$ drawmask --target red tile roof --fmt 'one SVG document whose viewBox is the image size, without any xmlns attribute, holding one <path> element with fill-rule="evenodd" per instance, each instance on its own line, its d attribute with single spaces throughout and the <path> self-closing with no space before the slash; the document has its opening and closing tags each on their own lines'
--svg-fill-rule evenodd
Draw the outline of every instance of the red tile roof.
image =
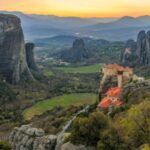
<svg viewBox="0 0 150 150">
<path fill-rule="evenodd" d="M 103 108 L 109 108 L 111 106 L 119 107 L 120 106 L 124 103 L 120 100 L 119 99 L 120 93 L 121 95 L 122 88 L 116 87 L 112 88 L 110 88 L 106 93 L 106 97 L 104 97 L 98 105 L 98 107 Z M 117 100 L 113 100 L 109 97 L 113 97 Z"/>
<path fill-rule="evenodd" d="M 111 106 L 119 107 L 120 106 L 124 103 L 123 102 L 119 100 L 112 101 L 112 100 L 106 97 L 104 97 L 100 103 L 99 102 L 98 107 L 103 108 L 109 108 Z"/>
<path fill-rule="evenodd" d="M 107 108 L 111 105 L 112 102 L 111 101 L 109 98 L 105 97 L 105 99 L 104 97 L 98 105 L 98 107 Z"/>
<path fill-rule="evenodd" d="M 119 97 L 121 93 L 122 89 L 119 87 L 113 87 L 115 88 L 111 88 L 106 92 L 107 96 L 115 97 Z"/>
</svg>

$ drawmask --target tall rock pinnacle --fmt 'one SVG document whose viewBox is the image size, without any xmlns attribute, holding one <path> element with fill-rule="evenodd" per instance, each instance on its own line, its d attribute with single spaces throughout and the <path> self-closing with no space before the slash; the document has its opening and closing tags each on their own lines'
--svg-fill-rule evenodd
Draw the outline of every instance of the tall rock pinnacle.
<svg viewBox="0 0 150 150">
<path fill-rule="evenodd" d="M 26 49 L 26 55 L 27 63 L 29 68 L 34 70 L 38 70 L 34 59 L 34 49 L 35 45 L 32 43 L 26 43 L 25 47 Z"/>
<path fill-rule="evenodd" d="M 23 75 L 27 78 L 33 79 L 32 75 L 27 65 L 26 59 L 25 48 L 24 38 L 23 31 L 22 31 L 20 19 L 15 16 L 11 15 L 8 15 L 0 14 L 0 74 L 8 81 L 14 84 L 19 82 L 21 77 L 21 75 Z"/>
<path fill-rule="evenodd" d="M 137 37 L 137 42 L 132 41 L 134 40 L 129 40 L 126 42 L 125 49 L 122 51 L 121 56 L 121 63 L 125 65 L 132 66 L 140 66 L 138 65 L 143 66 L 150 65 L 150 31 L 147 32 L 147 33 L 144 31 L 140 31 Z"/>
</svg>

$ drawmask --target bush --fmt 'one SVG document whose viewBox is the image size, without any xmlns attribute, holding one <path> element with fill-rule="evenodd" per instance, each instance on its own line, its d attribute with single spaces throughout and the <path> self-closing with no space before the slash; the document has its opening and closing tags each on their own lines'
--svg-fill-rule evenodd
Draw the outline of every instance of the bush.
<svg viewBox="0 0 150 150">
<path fill-rule="evenodd" d="M 10 85 L 5 84 L 7 83 L 1 82 L 0 83 L 0 96 L 1 102 L 5 102 L 15 100 L 16 98 L 16 93 L 8 86 Z"/>
<path fill-rule="evenodd" d="M 100 139 L 97 144 L 97 150 L 125 150 L 129 149 L 128 150 L 130 149 L 123 141 L 119 135 L 117 131 L 118 130 L 114 130 L 116 129 L 110 127 L 110 128 L 103 131 L 102 131 Z"/>
<path fill-rule="evenodd" d="M 0 150 L 11 150 L 11 146 L 8 142 L 2 141 L 0 143 Z"/>
<path fill-rule="evenodd" d="M 149 143 L 150 139 L 150 101 L 144 101 L 137 105 L 132 105 L 130 109 L 122 114 L 120 114 L 115 122 L 115 126 L 118 131 L 123 139 L 125 140 L 127 144 L 132 146 L 133 147 L 137 148 L 141 145 L 145 143 Z"/>
<path fill-rule="evenodd" d="M 73 123 L 73 125 L 71 134 L 68 139 L 69 140 L 73 143 L 76 144 L 93 145 L 96 145 L 97 143 L 100 139 L 101 131 L 106 128 L 108 127 L 108 120 L 106 116 L 102 113 L 98 112 L 94 112 L 90 114 L 89 117 L 78 117 Z"/>
</svg>

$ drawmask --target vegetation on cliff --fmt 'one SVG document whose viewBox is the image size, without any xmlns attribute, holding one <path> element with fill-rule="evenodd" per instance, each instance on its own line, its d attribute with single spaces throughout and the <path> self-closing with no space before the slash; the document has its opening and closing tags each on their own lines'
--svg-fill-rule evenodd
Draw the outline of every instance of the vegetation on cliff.
<svg viewBox="0 0 150 150">
<path fill-rule="evenodd" d="M 145 144 L 149 144 L 150 138 L 150 115 L 149 117 L 150 111 L 150 101 L 144 101 L 139 104 L 133 105 L 127 110 L 121 113 L 117 114 L 112 118 L 107 118 L 109 117 L 104 114 L 99 112 L 95 112 L 91 113 L 87 116 L 82 116 L 77 118 L 74 122 L 71 129 L 71 134 L 69 138 L 67 140 L 71 141 L 72 143 L 79 144 L 89 145 L 97 147 L 97 150 L 108 150 L 112 149 L 116 150 L 127 150 L 125 149 L 133 150 L 140 147 L 141 145 Z"/>
</svg>

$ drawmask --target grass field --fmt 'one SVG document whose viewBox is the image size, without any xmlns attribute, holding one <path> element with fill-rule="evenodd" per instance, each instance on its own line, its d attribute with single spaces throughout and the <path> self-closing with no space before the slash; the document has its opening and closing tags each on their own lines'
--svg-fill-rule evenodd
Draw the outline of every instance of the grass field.
<svg viewBox="0 0 150 150">
<path fill-rule="evenodd" d="M 43 113 L 48 110 L 50 110 L 57 106 L 60 106 L 66 108 L 70 106 L 70 105 L 79 106 L 83 105 L 84 104 L 93 104 L 96 100 L 97 96 L 96 94 L 82 93 L 78 93 L 73 94 L 70 94 L 56 97 L 39 102 L 31 107 L 27 109 L 23 112 L 23 117 L 24 115 L 25 120 L 29 120 L 33 118 L 35 115 L 39 115 Z"/>
<path fill-rule="evenodd" d="M 95 64 L 87 66 L 75 67 L 58 67 L 54 69 L 56 69 L 64 71 L 66 73 L 83 73 L 87 74 L 88 73 L 93 73 L 100 72 L 101 67 L 102 69 L 102 64 Z"/>
<path fill-rule="evenodd" d="M 55 74 L 51 71 L 47 69 L 44 69 L 43 72 L 44 75 L 48 77 L 50 77 L 54 75 Z"/>
</svg>

